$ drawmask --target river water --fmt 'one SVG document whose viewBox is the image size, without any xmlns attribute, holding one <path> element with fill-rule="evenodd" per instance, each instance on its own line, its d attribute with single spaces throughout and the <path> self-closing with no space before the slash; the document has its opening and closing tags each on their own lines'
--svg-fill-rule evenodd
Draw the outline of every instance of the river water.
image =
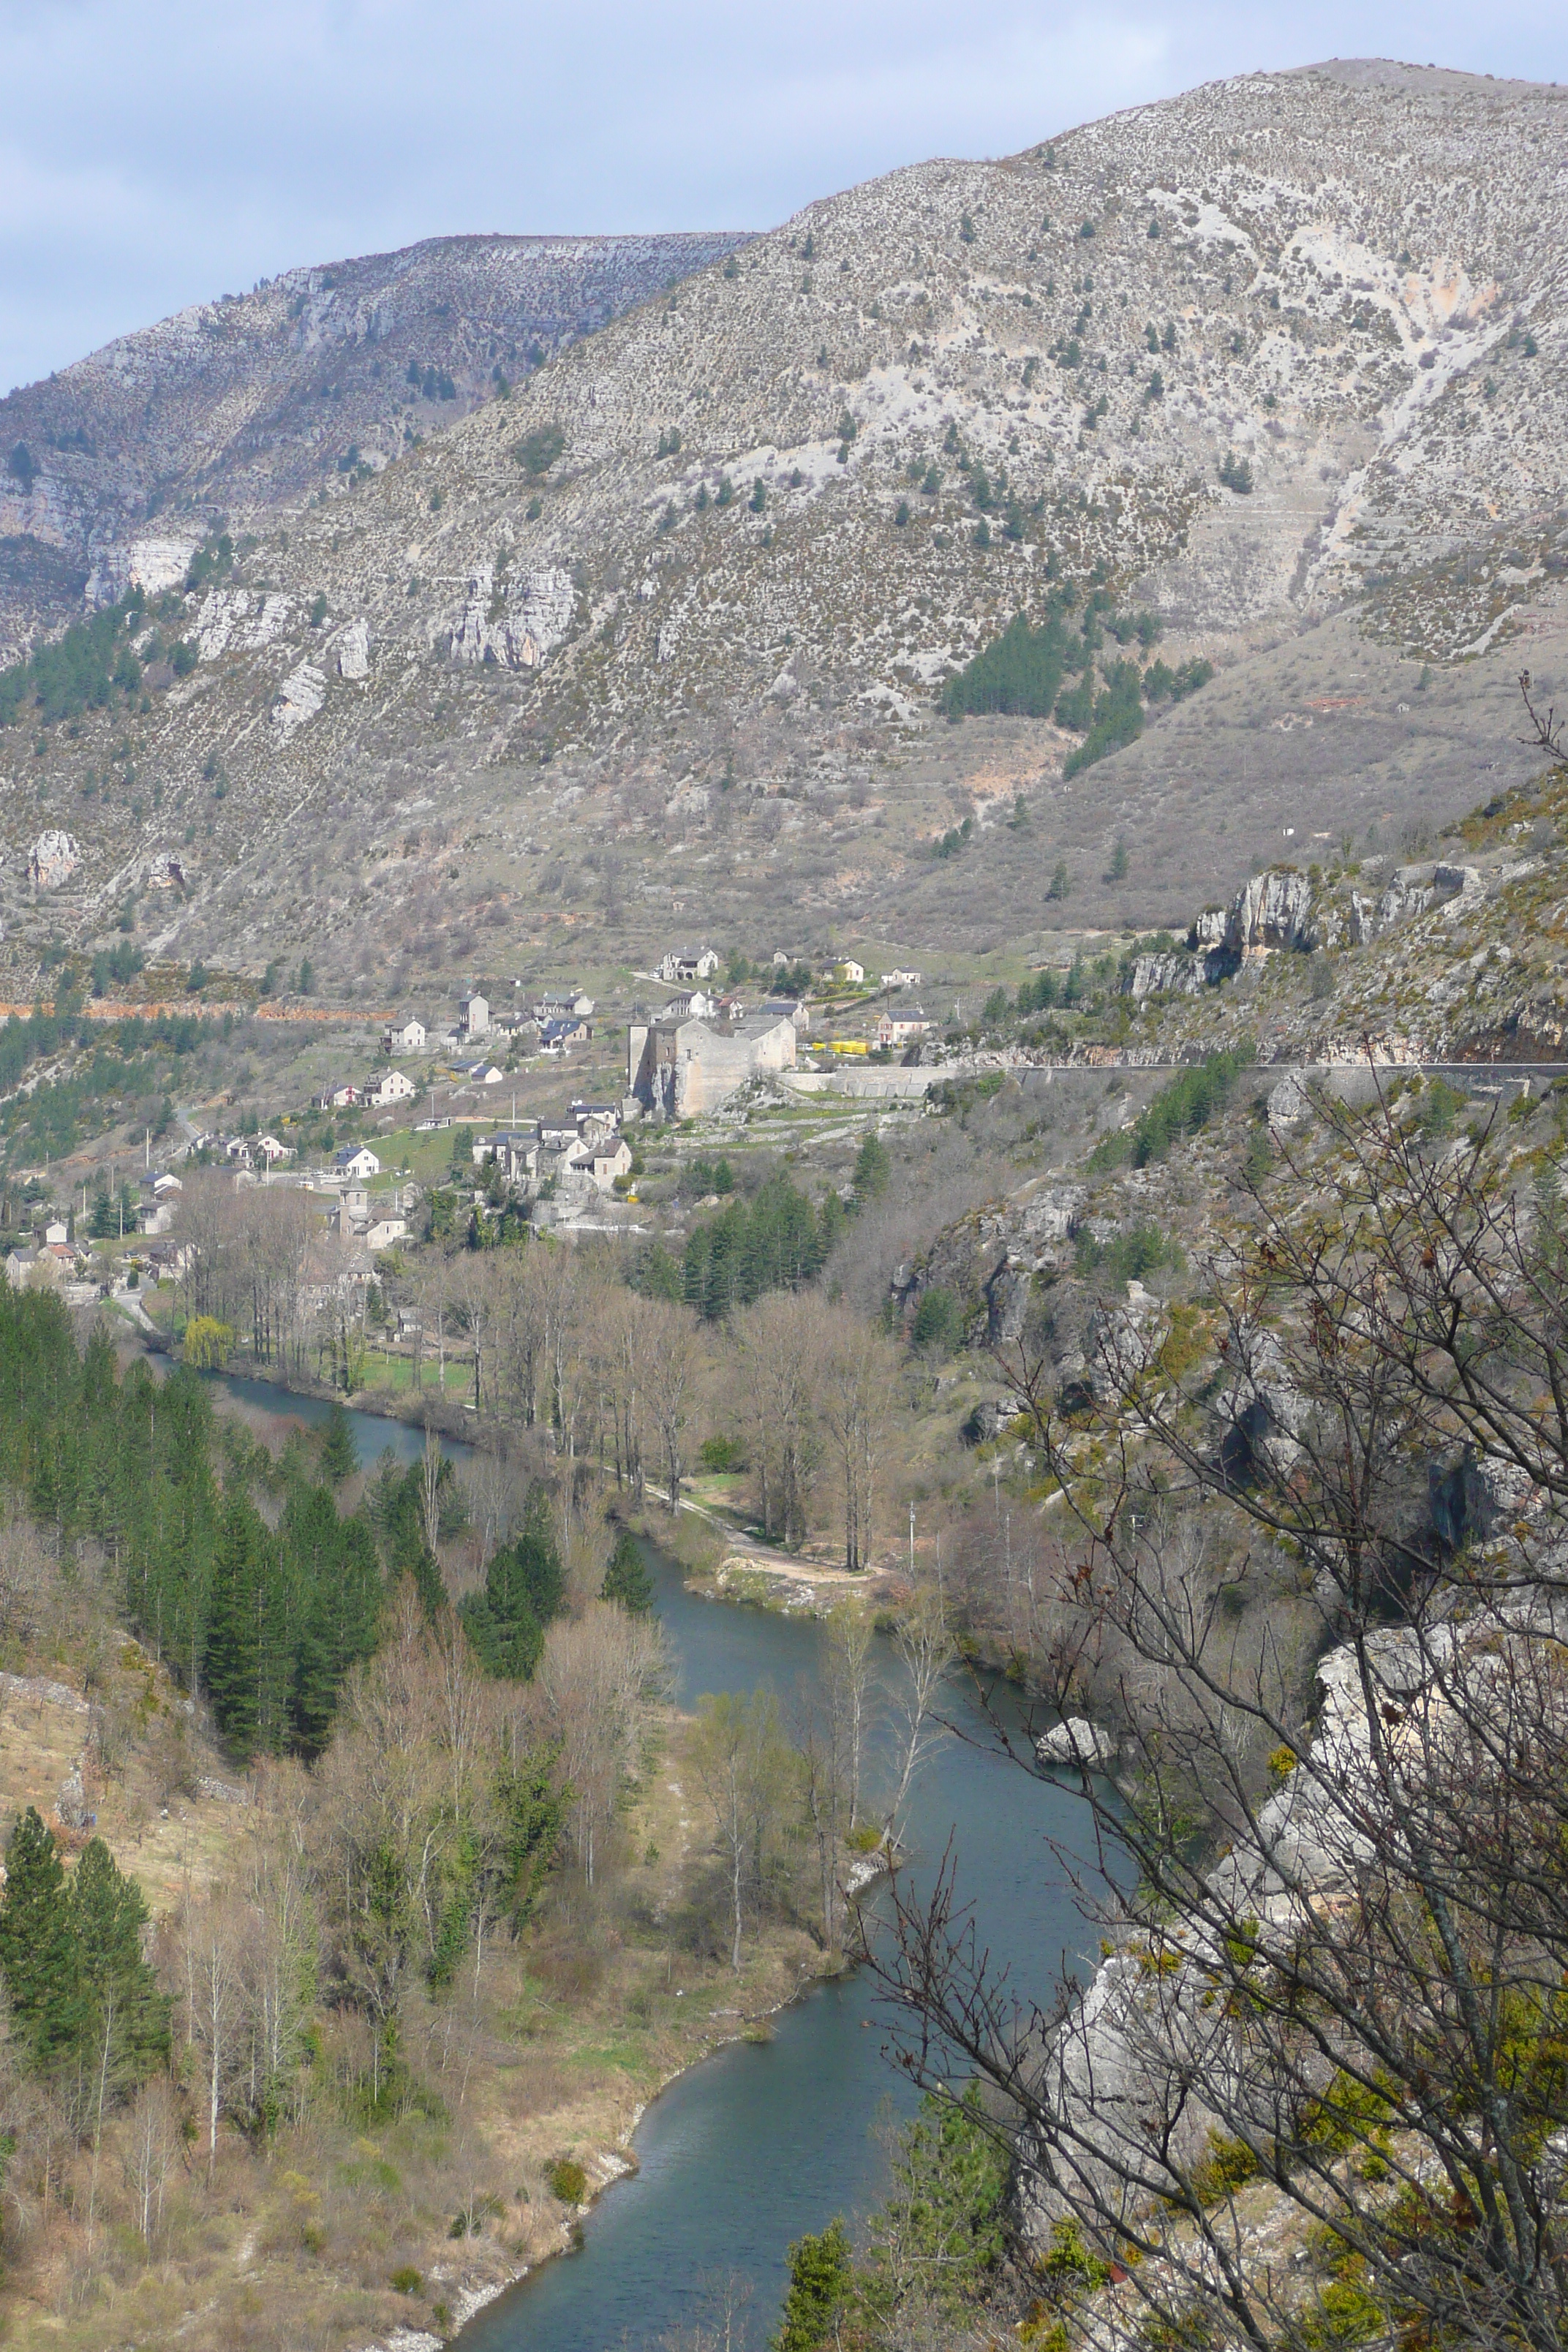
<svg viewBox="0 0 1568 2352">
<path fill-rule="evenodd" d="M 461 2334 L 462 2352 L 646 2352 L 705 2316 L 717 2280 L 733 2271 L 752 2283 L 752 2334 L 760 2345 L 773 2323 L 786 2282 L 789 2243 L 840 2214 L 850 2220 L 877 2202 L 886 2181 L 879 2124 L 910 2113 L 918 2095 L 884 2055 L 887 2020 L 872 1981 L 859 1975 L 815 1989 L 780 2015 L 770 2042 L 735 2042 L 679 2077 L 647 2110 L 634 2137 L 637 2174 L 608 2190 L 584 2221 L 581 2252 L 547 2265 L 480 2314 Z M 1087 1958 L 1096 1941 L 1047 1842 L 1088 1849 L 1089 1826 L 1080 1797 L 997 1756 L 984 1712 L 965 1682 L 954 1682 L 942 1710 L 953 1727 L 926 1759 L 909 1809 L 912 1880 L 926 1885 L 952 1838 L 962 1898 L 973 1904 L 979 1941 L 1012 1967 L 1019 1993 L 1048 2003 L 1064 1963 Z M 818 1623 L 704 1600 L 686 1591 L 677 1564 L 647 1547 L 661 1613 L 677 1657 L 679 1703 L 688 1707 L 704 1692 L 771 1685 L 786 1703 L 818 1668 L 824 1634 Z M 898 1671 L 889 1644 L 879 1643 L 882 1687 L 890 1693 Z"/>
<path fill-rule="evenodd" d="M 887 2176 L 879 2126 L 911 2113 L 919 2095 L 885 2055 L 888 2019 L 871 1979 L 859 1975 L 814 1989 L 778 2017 L 771 2042 L 733 2043 L 683 2074 L 649 2106 L 633 2138 L 637 2171 L 600 2198 L 584 2221 L 580 2251 L 545 2265 L 483 2311 L 461 2333 L 462 2352 L 647 2352 L 705 2317 L 716 2283 L 732 2273 L 751 2283 L 751 2339 L 760 2346 L 777 2318 L 791 2242 L 841 2214 L 851 2222 L 879 2201 Z M 917 1891 L 928 1886 L 952 1840 L 960 1900 L 973 1906 L 978 1944 L 1008 1967 L 1016 1993 L 1047 2006 L 1064 1967 L 1089 1959 L 1096 1941 L 1052 1847 L 1090 1853 L 1091 1827 L 1076 1790 L 1022 1769 L 998 1753 L 994 1731 L 967 1677 L 957 1676 L 942 1699 L 946 1730 L 923 1762 L 908 1808 L 909 1878 Z M 678 1564 L 650 1545 L 644 1549 L 676 1661 L 679 1704 L 689 1707 L 702 1693 L 770 1686 L 786 1706 L 819 1671 L 825 1633 L 817 1622 L 704 1600 L 686 1591 Z M 372 1465 L 387 1444 L 405 1462 L 423 1451 L 423 1431 L 405 1423 L 350 1413 L 361 1461 Z M 329 1406 L 247 1379 L 221 1375 L 221 1384 L 247 1403 L 319 1422 Z M 877 1643 L 883 1705 L 896 1695 L 898 1666 L 889 1643 Z"/>
</svg>

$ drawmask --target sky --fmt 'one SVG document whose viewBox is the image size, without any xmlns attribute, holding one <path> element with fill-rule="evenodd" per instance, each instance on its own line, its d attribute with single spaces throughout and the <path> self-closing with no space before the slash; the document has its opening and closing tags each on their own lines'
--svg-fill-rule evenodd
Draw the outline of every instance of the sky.
<svg viewBox="0 0 1568 2352">
<path fill-rule="evenodd" d="M 795 0 L 788 8 L 701 0 L 0 0 L 0 389 L 31 380 L 189 302 L 242 290 L 284 268 L 392 248 L 432 235 L 765 228 L 816 197 L 928 155 L 1001 156 L 1096 116 L 1240 72 L 1369 54 L 1568 84 L 1568 9 L 1561 1 L 1331 0 L 1262 8 L 1251 0 L 1111 0 L 1049 6 L 1041 0 Z"/>
</svg>

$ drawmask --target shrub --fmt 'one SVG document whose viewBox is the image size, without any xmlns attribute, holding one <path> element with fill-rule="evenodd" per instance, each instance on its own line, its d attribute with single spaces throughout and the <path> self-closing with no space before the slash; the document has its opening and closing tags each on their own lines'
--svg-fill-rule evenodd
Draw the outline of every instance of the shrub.
<svg viewBox="0 0 1568 2352">
<path fill-rule="evenodd" d="M 551 2191 L 561 2202 L 572 2205 L 580 2205 L 585 2200 L 588 2184 L 585 2171 L 582 2165 L 574 2159 L 557 2158 L 545 2168 L 545 2180 Z"/>
<path fill-rule="evenodd" d="M 1100 1273 L 1119 1287 L 1168 1265 L 1179 1265 L 1181 1250 L 1152 1225 L 1137 1227 L 1103 1244 L 1086 1234 L 1080 1235 L 1076 1247 L 1077 1272 L 1085 1278 Z"/>
<path fill-rule="evenodd" d="M 395 2291 L 405 2295 L 416 2295 L 422 2292 L 424 2283 L 422 2273 L 414 2266 L 405 2264 L 392 2272 L 390 2283 Z"/>
<path fill-rule="evenodd" d="M 531 478 L 540 478 L 546 475 L 563 454 L 565 444 L 564 430 L 559 423 L 552 422 L 537 426 L 517 444 L 512 452 L 514 457 Z"/>
<path fill-rule="evenodd" d="M 1211 2130 L 1209 2137 L 1209 2153 L 1194 2167 L 1191 2178 L 1191 2188 L 1199 2203 L 1205 2206 L 1218 2203 L 1257 2177 L 1259 2168 L 1258 2155 L 1244 2142 Z"/>
</svg>

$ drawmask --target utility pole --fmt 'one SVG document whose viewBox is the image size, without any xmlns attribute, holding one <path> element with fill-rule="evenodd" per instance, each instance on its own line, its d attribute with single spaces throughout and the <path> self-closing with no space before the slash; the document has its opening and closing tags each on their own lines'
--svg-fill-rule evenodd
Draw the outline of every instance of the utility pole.
<svg viewBox="0 0 1568 2352">
<path fill-rule="evenodd" d="M 915 1572 L 915 1506 L 912 1498 L 910 1505 L 909 1521 L 910 1528 L 910 1575 L 912 1585 Z"/>
</svg>

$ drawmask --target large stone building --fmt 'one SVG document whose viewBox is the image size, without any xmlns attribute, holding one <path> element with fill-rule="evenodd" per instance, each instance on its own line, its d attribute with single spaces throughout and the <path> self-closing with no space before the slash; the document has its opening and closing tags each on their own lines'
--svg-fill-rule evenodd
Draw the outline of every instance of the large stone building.
<svg viewBox="0 0 1568 2352">
<path fill-rule="evenodd" d="M 753 1076 L 795 1067 L 797 1034 L 789 1017 L 762 1013 L 722 1022 L 692 1018 L 631 1024 L 628 1035 L 628 1091 L 649 1113 L 679 1119 L 714 1109 Z"/>
</svg>

